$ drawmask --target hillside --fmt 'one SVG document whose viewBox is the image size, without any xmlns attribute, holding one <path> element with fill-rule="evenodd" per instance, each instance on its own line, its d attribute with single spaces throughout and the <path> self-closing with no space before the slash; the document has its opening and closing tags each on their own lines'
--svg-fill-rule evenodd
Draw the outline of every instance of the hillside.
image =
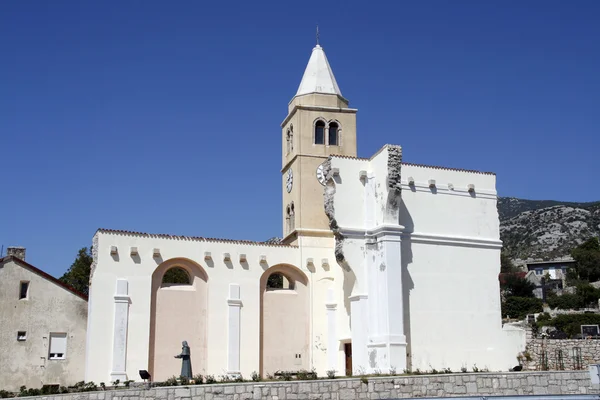
<svg viewBox="0 0 600 400">
<path fill-rule="evenodd" d="M 531 258 L 538 259 L 553 259 L 569 255 L 571 249 L 575 247 L 590 237 L 600 235 L 600 202 L 577 203 L 548 200 L 527 200 L 505 197 L 499 197 L 498 205 L 501 227 L 501 239 L 504 243 L 505 250 L 511 258 L 523 260 Z"/>
</svg>

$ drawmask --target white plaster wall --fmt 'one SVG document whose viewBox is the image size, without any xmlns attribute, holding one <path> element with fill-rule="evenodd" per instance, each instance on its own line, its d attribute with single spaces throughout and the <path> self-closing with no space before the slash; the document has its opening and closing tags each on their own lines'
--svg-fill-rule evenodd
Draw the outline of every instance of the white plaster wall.
<svg viewBox="0 0 600 400">
<path fill-rule="evenodd" d="M 12 391 L 17 391 L 23 384 L 29 388 L 40 388 L 45 384 L 71 385 L 84 379 L 85 340 L 87 319 L 87 301 L 15 261 L 0 263 L 0 389 Z M 62 360 L 48 360 L 49 352 L 49 333 L 67 333 L 66 359 Z M 28 299 L 19 300 L 20 281 L 30 281 Z M 17 341 L 17 331 L 27 331 L 27 341 Z"/>
<path fill-rule="evenodd" d="M 383 223 L 403 226 L 401 253 L 405 330 L 408 343 L 409 366 L 423 370 L 447 367 L 458 370 L 463 366 L 506 370 L 514 365 L 519 338 L 502 331 L 501 323 L 498 275 L 500 268 L 499 220 L 496 205 L 495 175 L 403 164 L 401 169 L 402 199 L 398 207 L 396 221 L 389 220 L 390 212 L 386 212 L 387 198 L 388 151 L 386 146 L 370 160 L 332 157 L 331 168 L 339 168 L 340 175 L 334 179 L 336 192 L 334 198 L 335 218 L 345 236 L 343 251 L 348 264 L 357 278 L 353 288 L 369 287 L 369 274 L 365 272 L 365 241 L 360 238 L 369 228 Z M 364 323 L 376 324 L 378 320 L 373 314 L 377 308 L 373 306 Z M 368 173 L 368 183 L 358 179 L 360 170 Z M 373 185 L 374 196 L 365 195 L 365 185 Z M 469 193 L 467 185 L 474 185 L 475 193 Z M 408 185 L 409 177 L 413 177 L 414 185 Z M 430 188 L 430 180 L 435 180 L 435 187 Z"/>
<path fill-rule="evenodd" d="M 242 374 L 248 378 L 253 371 L 259 371 L 259 355 L 260 279 L 265 270 L 274 265 L 287 264 L 296 266 L 308 276 L 311 312 L 310 337 L 326 335 L 327 323 L 325 312 L 326 293 L 315 293 L 316 282 L 328 276 L 342 284 L 341 273 L 336 267 L 332 250 L 333 242 L 332 238 L 311 238 L 301 250 L 297 247 L 234 243 L 225 241 L 208 241 L 186 238 L 166 238 L 157 236 L 116 233 L 112 231 L 98 231 L 98 262 L 93 275 L 90 302 L 89 345 L 86 363 L 86 381 L 108 382 L 111 366 L 115 279 L 127 279 L 129 283 L 130 304 L 126 370 L 129 379 L 139 380 L 138 369 L 148 369 L 151 287 L 151 274 L 161 262 L 174 258 L 187 258 L 201 265 L 208 275 L 207 360 L 207 371 L 193 371 L 197 373 L 220 375 L 227 371 L 228 317 L 228 292 L 230 283 L 240 284 L 242 306 L 241 317 L 240 369 Z M 313 357 L 315 346 L 311 346 L 311 365 L 323 373 L 326 369 L 326 356 Z M 173 342 L 173 355 L 180 353 L 181 342 Z M 329 270 L 324 269 L 321 262 L 324 257 L 328 259 L 331 266 Z M 110 246 L 117 246 L 119 256 L 110 256 Z M 130 247 L 137 247 L 139 256 L 134 258 L 130 254 Z M 160 249 L 161 259 L 153 258 L 153 248 Z M 223 262 L 223 253 L 230 253 L 231 262 Z M 259 264 L 260 255 L 267 255 L 267 264 Z M 239 254 L 246 254 L 247 263 L 240 263 Z M 212 256 L 211 262 L 204 259 L 205 252 L 210 252 Z M 313 266 L 306 265 L 309 258 L 313 259 Z"/>
</svg>

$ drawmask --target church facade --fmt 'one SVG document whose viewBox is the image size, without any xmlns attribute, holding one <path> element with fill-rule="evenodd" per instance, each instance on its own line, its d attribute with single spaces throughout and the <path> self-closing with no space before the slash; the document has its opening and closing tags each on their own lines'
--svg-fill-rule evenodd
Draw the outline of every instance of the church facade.
<svg viewBox="0 0 600 400">
<path fill-rule="evenodd" d="M 400 146 L 387 145 L 370 158 L 358 158 L 356 144 L 356 111 L 342 95 L 322 47 L 315 46 L 297 92 L 289 104 L 287 116 L 282 123 L 282 241 L 256 242 L 99 229 L 93 239 L 94 260 L 90 282 L 85 381 L 138 380 L 138 370 L 148 370 L 156 382 L 179 375 L 181 361 L 175 358 L 185 340 L 190 346 L 193 375 L 272 375 L 282 371 L 315 370 L 320 376 L 335 370 L 337 375 L 450 368 L 455 371 L 474 366 L 504 371 L 513 366 L 523 341 L 520 334 L 504 332 L 501 324 L 499 283 L 500 259 L 499 219 L 496 204 L 495 174 L 404 163 Z"/>
</svg>

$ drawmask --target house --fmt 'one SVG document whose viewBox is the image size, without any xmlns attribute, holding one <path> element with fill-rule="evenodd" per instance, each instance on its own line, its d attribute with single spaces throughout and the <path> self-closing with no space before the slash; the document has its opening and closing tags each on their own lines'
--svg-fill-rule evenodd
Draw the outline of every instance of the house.
<svg viewBox="0 0 600 400">
<path fill-rule="evenodd" d="M 0 259 L 0 314 L 2 322 L 0 326 L 0 389 L 10 391 L 18 391 L 21 386 L 32 388 L 40 388 L 46 385 L 68 386 L 84 379 L 85 352 L 87 317 L 87 297 L 25 261 L 25 249 L 9 247 L 6 256 Z"/>
</svg>

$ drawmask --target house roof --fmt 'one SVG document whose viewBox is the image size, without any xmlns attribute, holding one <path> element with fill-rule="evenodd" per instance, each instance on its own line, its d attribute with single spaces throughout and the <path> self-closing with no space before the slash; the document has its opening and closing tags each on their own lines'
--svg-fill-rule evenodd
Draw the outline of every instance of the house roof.
<svg viewBox="0 0 600 400">
<path fill-rule="evenodd" d="M 499 280 L 501 284 L 504 284 L 508 276 L 516 276 L 516 277 L 524 279 L 526 277 L 527 273 L 528 272 L 519 271 L 521 272 L 507 273 L 500 273 L 499 276 Z"/>
<path fill-rule="evenodd" d="M 16 263 L 38 275 L 54 283 L 75 295 L 81 298 L 86 301 L 88 301 L 88 296 L 80 292 L 69 285 L 66 284 L 54 277 L 34 266 L 17 257 L 11 255 L 6 257 L 0 258 L 0 264 L 7 262 L 12 261 Z"/>
</svg>

